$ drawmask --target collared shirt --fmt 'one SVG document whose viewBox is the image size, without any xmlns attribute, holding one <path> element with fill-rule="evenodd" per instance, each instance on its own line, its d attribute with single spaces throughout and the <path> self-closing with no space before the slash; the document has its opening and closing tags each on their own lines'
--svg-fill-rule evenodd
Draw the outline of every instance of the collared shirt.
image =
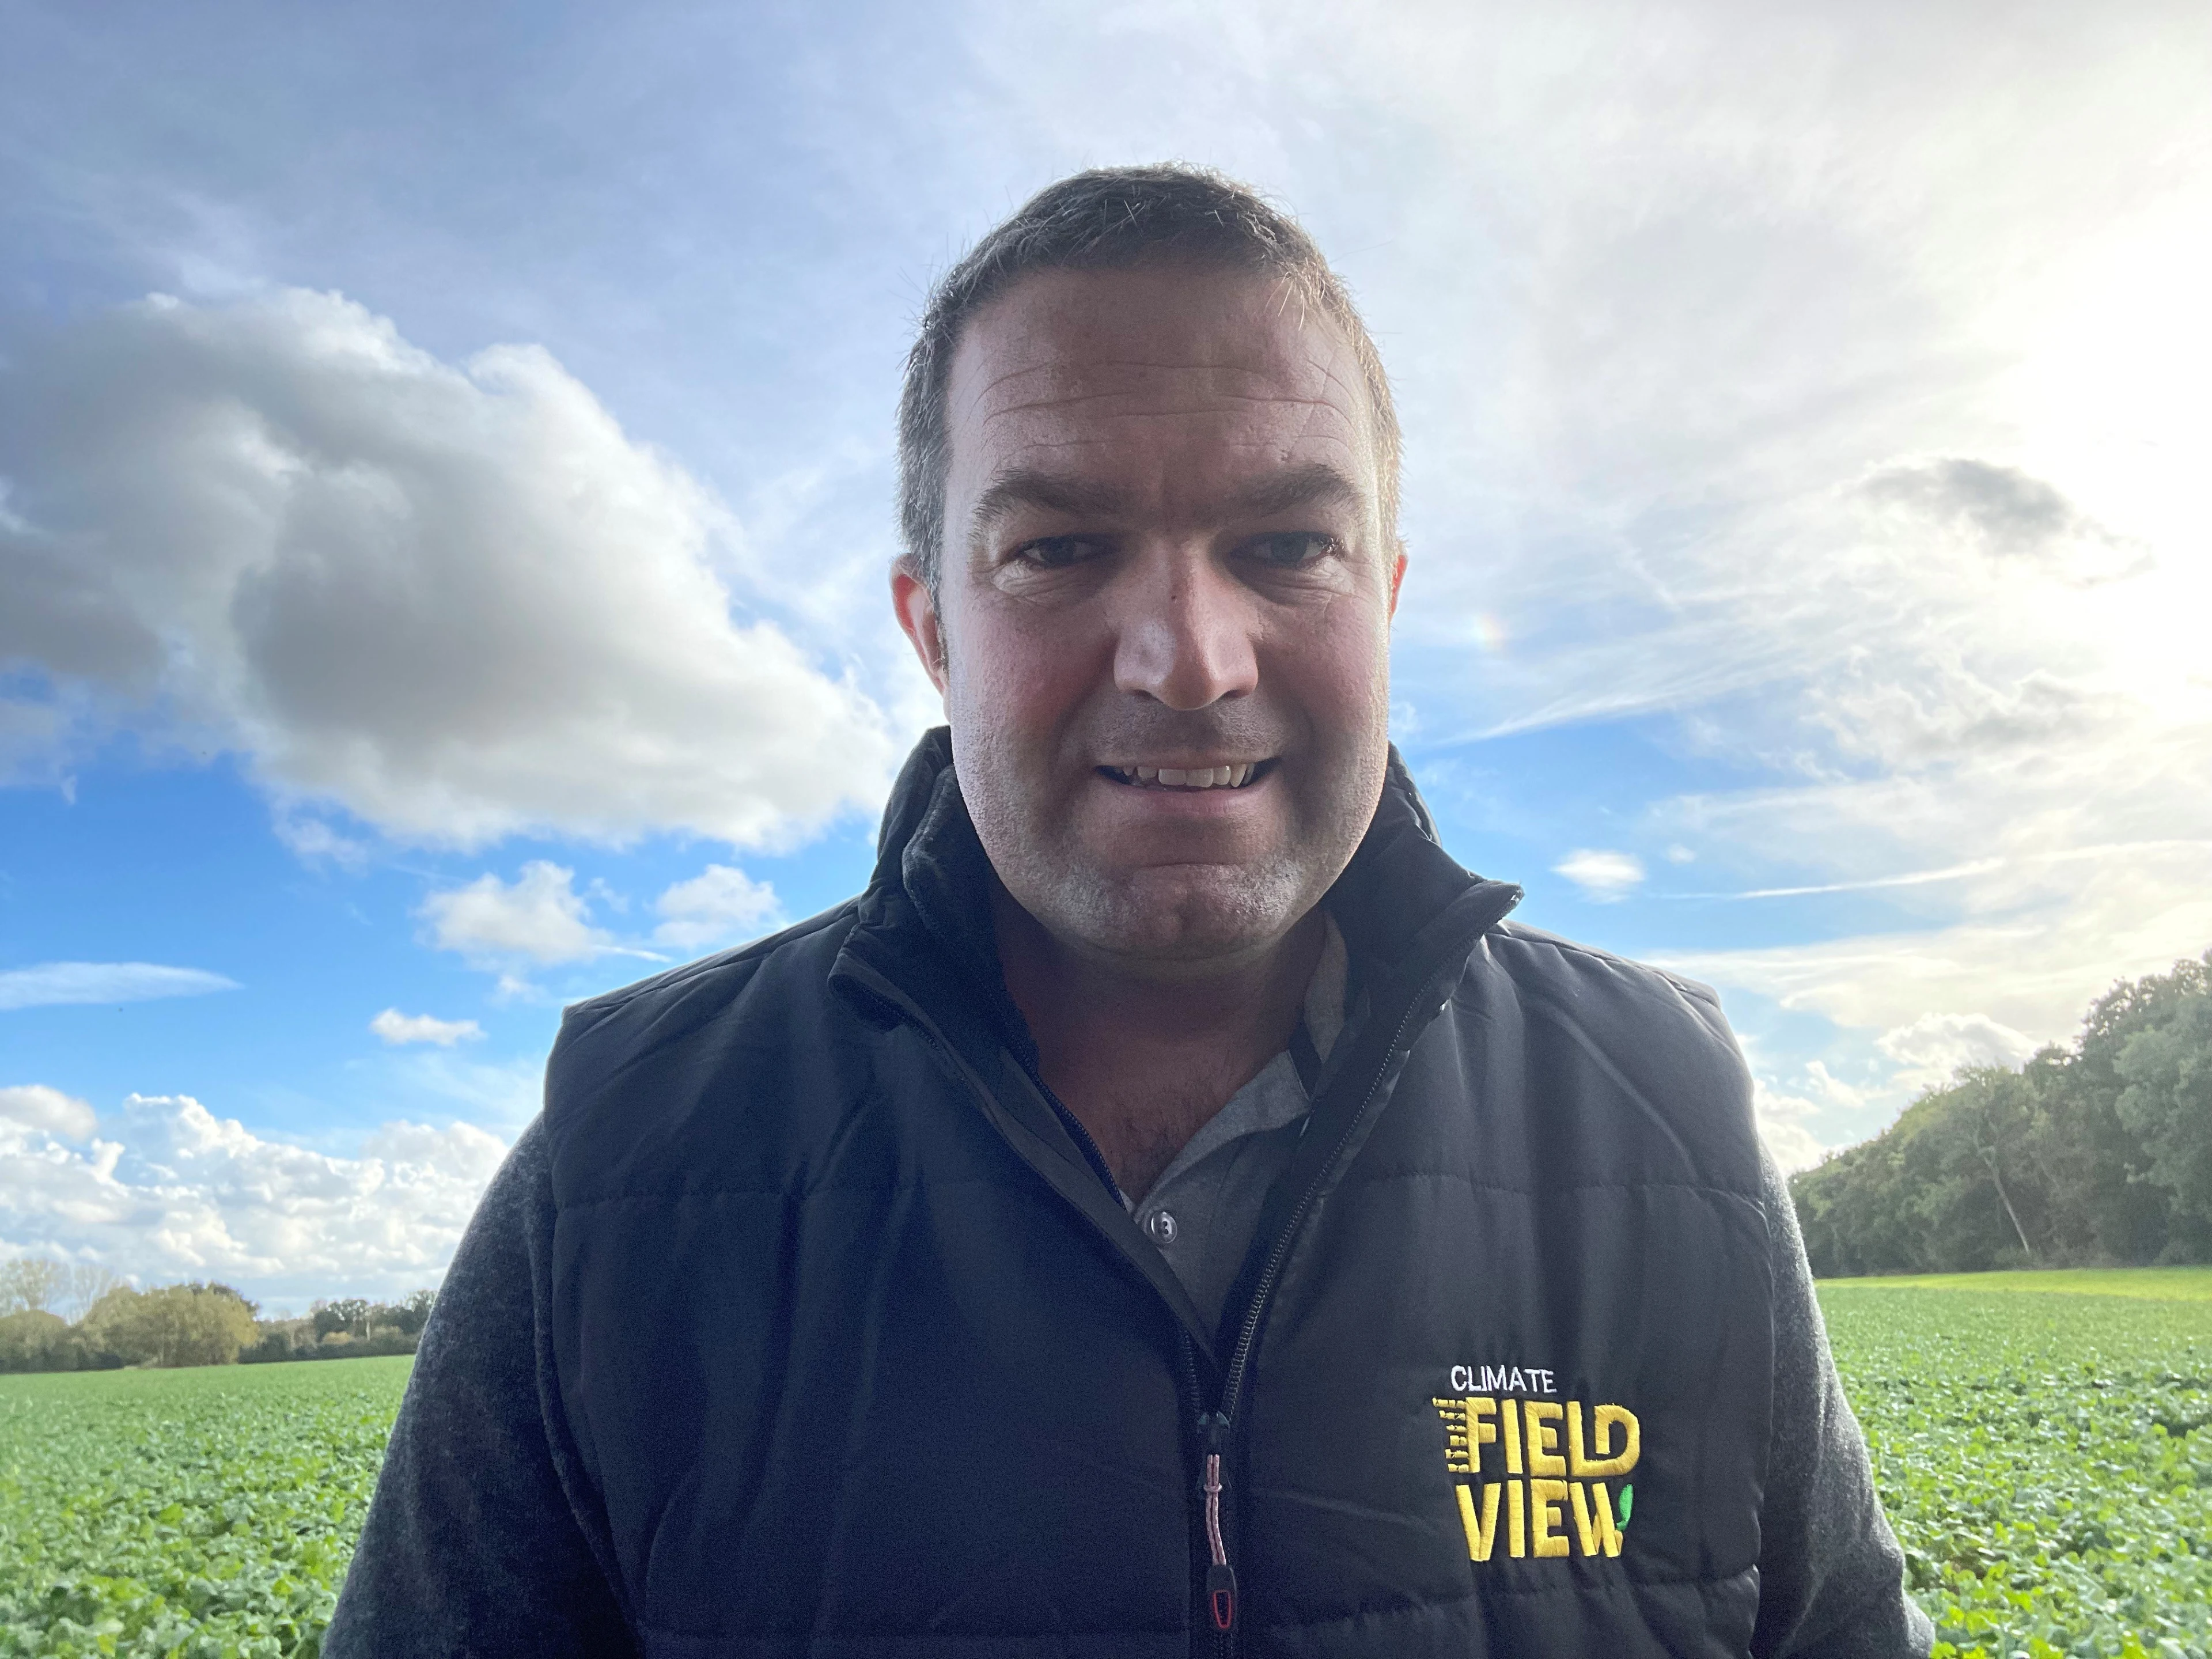
<svg viewBox="0 0 2212 1659">
<path fill-rule="evenodd" d="M 1268 1193 L 1294 1155 L 1310 1118 L 1311 1074 L 1326 1058 L 1345 1024 L 1347 958 L 1342 935 L 1324 910 L 1327 938 L 1306 994 L 1300 1029 L 1290 1048 L 1277 1054 L 1199 1129 L 1141 1199 L 1124 1201 L 1211 1325 L 1218 1327 L 1227 1296 L 1242 1268 Z"/>
</svg>

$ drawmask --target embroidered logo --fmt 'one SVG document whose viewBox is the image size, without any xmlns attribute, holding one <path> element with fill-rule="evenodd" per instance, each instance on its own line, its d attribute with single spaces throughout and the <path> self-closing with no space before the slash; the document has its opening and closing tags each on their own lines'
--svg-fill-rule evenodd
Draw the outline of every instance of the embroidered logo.
<svg viewBox="0 0 2212 1659">
<path fill-rule="evenodd" d="M 1627 1407 L 1607 1402 L 1589 1409 L 1579 1401 L 1472 1394 L 1432 1400 L 1447 1429 L 1446 1457 L 1472 1561 L 1488 1563 L 1502 1542 L 1507 1558 L 1618 1557 L 1632 1510 L 1633 1487 L 1626 1480 L 1641 1457 L 1640 1423 Z"/>
</svg>

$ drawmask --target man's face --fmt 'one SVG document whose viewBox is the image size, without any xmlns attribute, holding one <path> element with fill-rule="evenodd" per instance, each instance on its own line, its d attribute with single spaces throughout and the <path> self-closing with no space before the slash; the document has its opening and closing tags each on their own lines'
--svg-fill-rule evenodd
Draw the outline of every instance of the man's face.
<svg viewBox="0 0 2212 1659">
<path fill-rule="evenodd" d="M 949 379 L 950 459 L 942 574 L 936 602 L 905 572 L 893 579 L 901 618 L 945 701 L 960 785 L 983 845 L 1011 896 L 1069 949 L 1169 968 L 1237 957 L 1269 946 L 1308 912 L 1349 860 L 1377 802 L 1387 751 L 1388 629 L 1403 562 L 1379 523 L 1377 458 L 1364 386 L 1352 348 L 1326 318 L 1305 315 L 1277 283 L 1241 274 L 1165 263 L 1123 271 L 1030 273 L 969 322 Z"/>
</svg>

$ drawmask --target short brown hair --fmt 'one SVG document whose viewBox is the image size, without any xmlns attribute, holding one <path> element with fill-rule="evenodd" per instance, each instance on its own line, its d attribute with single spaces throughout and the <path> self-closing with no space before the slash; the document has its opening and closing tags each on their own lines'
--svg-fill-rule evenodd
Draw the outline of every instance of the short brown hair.
<svg viewBox="0 0 2212 1659">
<path fill-rule="evenodd" d="M 1047 186 L 986 235 L 934 286 L 906 367 L 899 413 L 900 516 L 906 561 L 934 595 L 939 587 L 945 534 L 944 506 L 950 459 L 946 398 L 952 358 L 968 320 L 1024 273 L 1047 269 L 1096 270 L 1132 267 L 1151 258 L 1181 258 L 1273 277 L 1335 323 L 1349 338 L 1362 371 L 1377 446 L 1382 525 L 1395 540 L 1401 443 L 1391 391 L 1377 351 L 1343 283 L 1297 222 L 1249 188 L 1211 169 L 1170 164 L 1091 170 Z"/>
</svg>

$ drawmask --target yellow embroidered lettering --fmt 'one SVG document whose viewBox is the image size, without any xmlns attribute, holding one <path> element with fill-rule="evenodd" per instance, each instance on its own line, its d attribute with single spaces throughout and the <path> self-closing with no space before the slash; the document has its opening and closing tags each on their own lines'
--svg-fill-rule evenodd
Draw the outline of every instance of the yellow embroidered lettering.
<svg viewBox="0 0 2212 1659">
<path fill-rule="evenodd" d="M 1509 1556 L 1515 1559 L 1523 1558 L 1527 1554 L 1523 1482 L 1515 1479 L 1506 1483 L 1508 1490 Z"/>
<path fill-rule="evenodd" d="M 1481 1446 L 1498 1441 L 1498 1430 L 1495 1419 L 1498 1415 L 1498 1401 L 1489 1397 L 1470 1396 L 1465 1401 L 1467 1453 L 1469 1473 L 1481 1473 Z"/>
<path fill-rule="evenodd" d="M 1577 1538 L 1584 1556 L 1617 1557 L 1621 1551 L 1622 1537 L 1614 1523 L 1612 1501 L 1606 1486 L 1601 1482 L 1589 1487 L 1577 1484 L 1570 1488 Z"/>
<path fill-rule="evenodd" d="M 1538 1558 L 1565 1558 L 1571 1553 L 1562 1508 L 1568 1501 L 1569 1484 L 1562 1480 L 1535 1480 L 1529 1482 L 1529 1511 L 1532 1556 Z"/>
<path fill-rule="evenodd" d="M 1473 1473 L 1468 1460 L 1468 1443 L 1466 1432 L 1466 1409 L 1468 1402 L 1465 1399 L 1437 1397 L 1432 1400 L 1446 1430 L 1445 1461 L 1448 1472 L 1455 1474 Z"/>
<path fill-rule="evenodd" d="M 1498 1484 L 1492 1482 L 1482 1487 L 1482 1501 L 1479 1520 L 1472 1488 L 1464 1484 L 1455 1486 L 1472 1561 L 1486 1564 L 1491 1558 L 1495 1540 L 1500 1491 Z"/>
<path fill-rule="evenodd" d="M 1503 1403 L 1503 1408 L 1499 1413 L 1504 1432 L 1507 1471 L 1512 1476 L 1524 1474 L 1522 1454 L 1521 1417 L 1515 1401 L 1509 1399 Z"/>
<path fill-rule="evenodd" d="M 1570 1422 L 1570 1473 L 1577 1477 L 1602 1477 L 1625 1474 L 1634 1469 L 1640 1455 L 1640 1425 L 1635 1414 L 1618 1404 L 1601 1404 L 1595 1407 L 1593 1419 L 1591 1450 L 1595 1455 L 1583 1455 L 1578 1412 Z M 1624 1431 L 1619 1450 L 1609 1450 L 1613 1437 L 1610 1431 L 1617 1425 Z"/>
<path fill-rule="evenodd" d="M 1526 1423 L 1525 1462 L 1528 1475 L 1558 1477 L 1567 1474 L 1567 1463 L 1558 1453 L 1562 1407 L 1556 1401 L 1531 1400 L 1523 1403 Z"/>
</svg>

